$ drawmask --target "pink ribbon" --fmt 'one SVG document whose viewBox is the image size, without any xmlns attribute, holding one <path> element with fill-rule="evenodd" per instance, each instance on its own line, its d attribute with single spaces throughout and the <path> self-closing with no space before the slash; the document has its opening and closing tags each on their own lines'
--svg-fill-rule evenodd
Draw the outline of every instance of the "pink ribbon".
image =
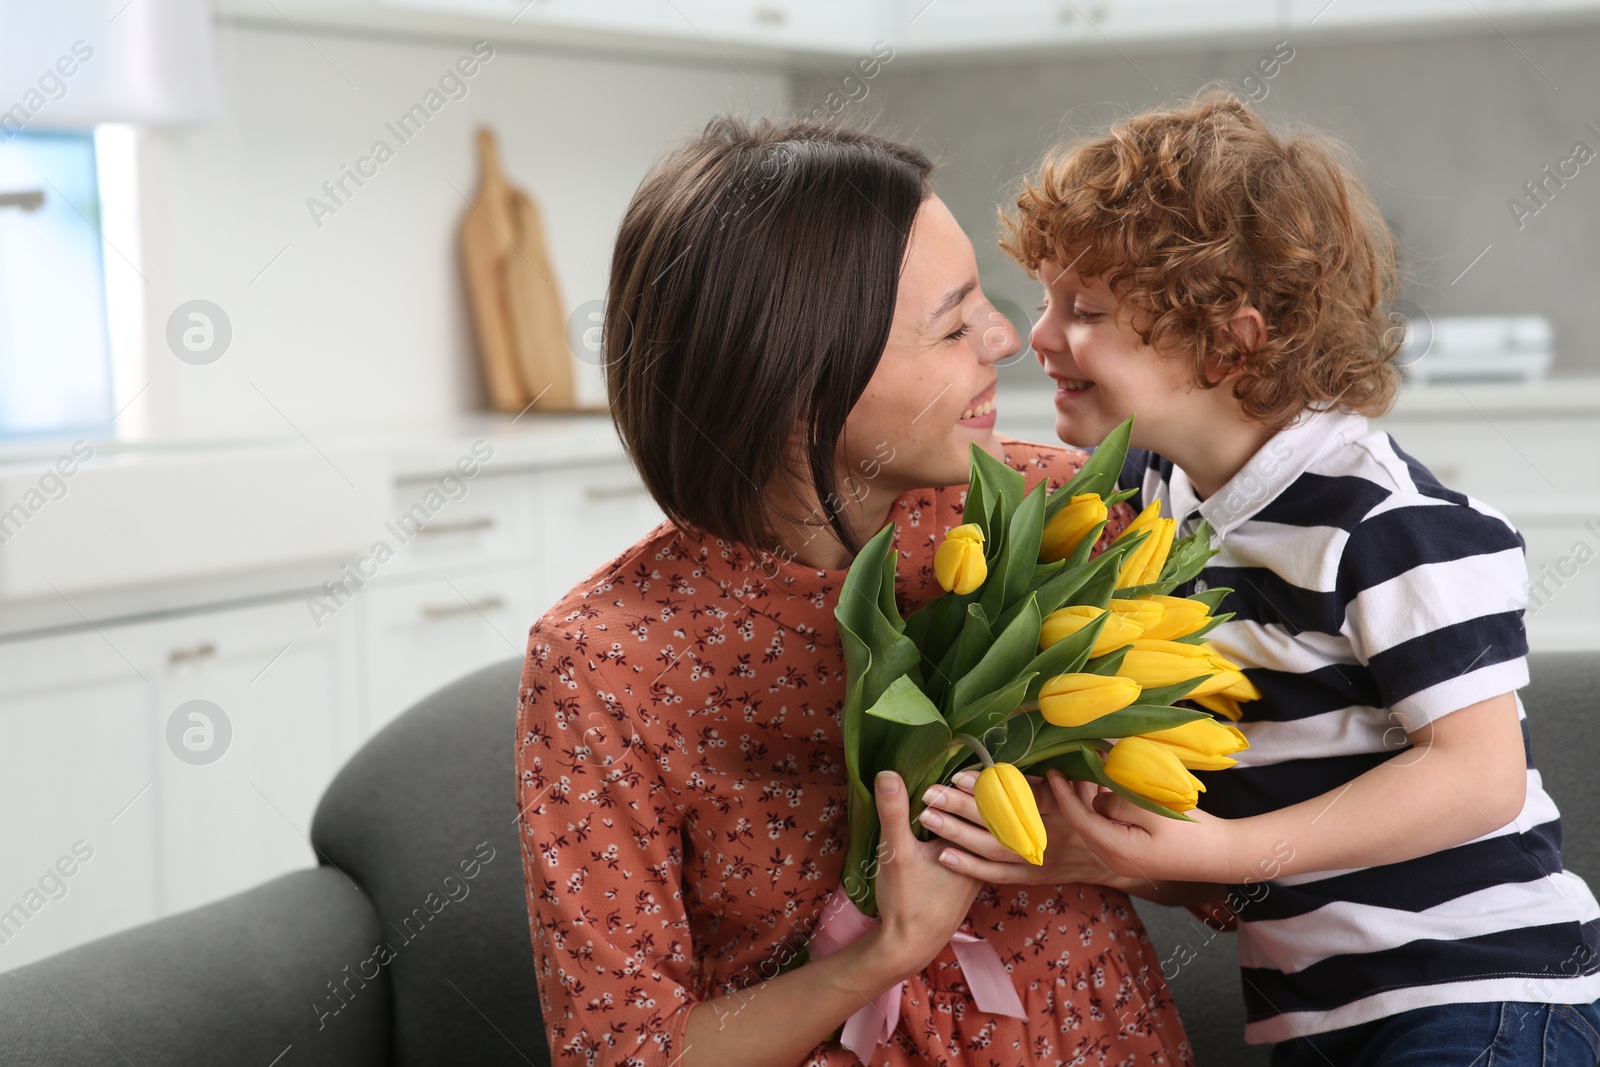
<svg viewBox="0 0 1600 1067">
<path fill-rule="evenodd" d="M 949 943 L 979 1010 L 1026 1020 L 1027 1016 L 1010 975 L 992 945 L 979 936 L 956 930 Z M 869 1061 L 878 1046 L 888 1041 L 899 1021 L 904 981 L 887 989 L 848 1018 L 841 1033 L 841 1043 L 865 1063 Z M 849 945 L 877 927 L 881 920 L 866 916 L 849 898 L 842 884 L 835 888 L 825 904 L 823 914 L 807 943 L 811 958 L 820 959 Z"/>
</svg>

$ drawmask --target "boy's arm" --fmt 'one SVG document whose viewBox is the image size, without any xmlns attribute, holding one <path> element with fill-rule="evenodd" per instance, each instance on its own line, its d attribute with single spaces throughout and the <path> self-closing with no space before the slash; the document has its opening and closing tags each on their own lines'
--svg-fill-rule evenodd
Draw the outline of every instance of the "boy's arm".
<svg viewBox="0 0 1600 1067">
<path fill-rule="evenodd" d="M 1510 692 L 1441 716 L 1408 735 L 1414 746 L 1326 794 L 1280 809 L 1243 819 L 1222 819 L 1197 809 L 1185 813 L 1196 822 L 1182 823 L 1144 810 L 1110 793 L 1099 798 L 1100 811 L 1069 796 L 1064 814 L 1084 841 L 1116 875 L 1142 881 L 1145 894 L 1168 879 L 1235 884 L 1275 877 L 1280 870 L 1293 874 L 1390 864 L 1438 851 L 1492 832 L 1515 819 L 1526 795 L 1526 764 L 1516 703 Z"/>
</svg>

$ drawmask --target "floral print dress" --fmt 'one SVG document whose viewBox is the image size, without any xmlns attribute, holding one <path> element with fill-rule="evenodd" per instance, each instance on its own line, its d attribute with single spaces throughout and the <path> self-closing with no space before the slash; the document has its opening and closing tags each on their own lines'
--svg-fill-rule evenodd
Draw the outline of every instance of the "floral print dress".
<svg viewBox="0 0 1600 1067">
<path fill-rule="evenodd" d="M 594 572 L 531 626 L 519 695 L 516 754 L 524 868 L 541 1007 L 555 1065 L 672 1065 L 682 1058 L 688 1014 L 696 1003 L 758 984 L 803 943 L 841 874 L 846 844 L 847 790 L 839 717 L 845 689 L 845 665 L 833 613 L 846 570 L 822 570 L 664 522 L 616 559 Z M 1155 952 L 1125 894 L 1098 885 L 984 886 L 961 928 L 992 943 L 1010 972 L 1028 1019 L 988 1014 L 976 1008 L 949 946 L 904 986 L 900 1024 L 870 1065 L 1174 1065 L 1194 1062 Z M 932 571 L 933 552 L 947 530 L 961 522 L 966 485 L 907 492 L 891 504 L 903 614 L 941 592 Z M 1080 450 L 1001 438 L 1007 463 L 1024 473 L 1030 489 L 1045 477 L 1053 490 L 1071 477 L 1087 456 Z M 855 1053 L 823 1041 L 805 1059 L 806 1065 L 857 1065 Z M 1132 520 L 1127 504 L 1118 504 L 1096 552 Z"/>
</svg>

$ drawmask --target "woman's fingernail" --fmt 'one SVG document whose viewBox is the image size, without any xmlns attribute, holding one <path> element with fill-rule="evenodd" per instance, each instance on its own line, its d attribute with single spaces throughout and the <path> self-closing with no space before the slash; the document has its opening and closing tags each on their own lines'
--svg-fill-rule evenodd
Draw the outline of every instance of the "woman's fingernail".
<svg viewBox="0 0 1600 1067">
<path fill-rule="evenodd" d="M 889 771 L 881 771 L 876 777 L 876 783 L 879 792 L 886 796 L 893 796 L 897 788 L 894 774 Z"/>
<path fill-rule="evenodd" d="M 961 773 L 955 780 L 958 785 L 964 789 L 971 789 L 975 784 L 978 775 L 974 772 L 969 770 Z"/>
<path fill-rule="evenodd" d="M 937 828 L 942 824 L 943 819 L 940 813 L 932 808 L 928 808 L 921 813 L 919 818 L 922 823 L 930 828 Z"/>
<path fill-rule="evenodd" d="M 953 852 L 946 850 L 940 853 L 938 858 L 941 863 L 952 867 L 956 866 L 956 858 Z"/>
<path fill-rule="evenodd" d="M 928 788 L 925 792 L 922 799 L 925 804 L 932 804 L 936 803 L 942 794 L 939 786 L 935 785 Z"/>
</svg>

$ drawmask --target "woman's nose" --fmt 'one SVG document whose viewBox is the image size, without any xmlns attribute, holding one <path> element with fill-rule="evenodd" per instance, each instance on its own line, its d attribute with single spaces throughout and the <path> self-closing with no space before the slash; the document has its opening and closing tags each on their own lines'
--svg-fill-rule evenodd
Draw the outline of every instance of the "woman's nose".
<svg viewBox="0 0 1600 1067">
<path fill-rule="evenodd" d="M 984 328 L 978 332 L 979 345 L 976 355 L 985 362 L 995 363 L 1010 357 L 1021 350 L 1022 345 L 1019 333 L 1007 317 L 991 305 L 985 314 Z"/>
</svg>

